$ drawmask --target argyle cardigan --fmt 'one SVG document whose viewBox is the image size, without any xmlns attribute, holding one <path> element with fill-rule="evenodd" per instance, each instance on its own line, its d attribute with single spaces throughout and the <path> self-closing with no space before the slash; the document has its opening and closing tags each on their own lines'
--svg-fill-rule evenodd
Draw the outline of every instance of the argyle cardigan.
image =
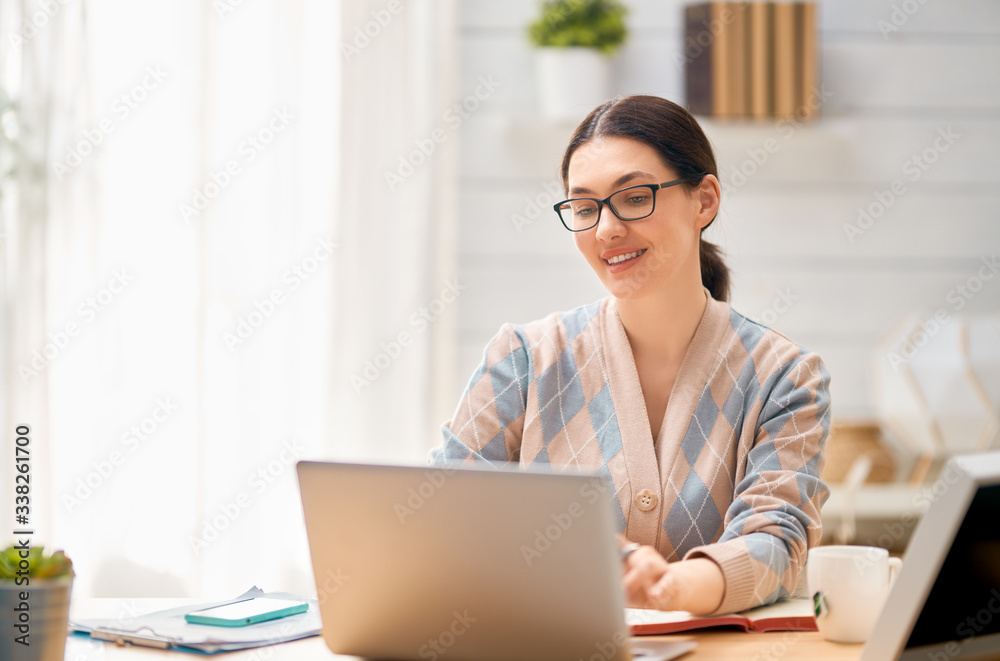
<svg viewBox="0 0 1000 661">
<path fill-rule="evenodd" d="M 505 324 L 491 340 L 451 420 L 443 425 L 443 444 L 431 451 L 431 463 L 463 461 L 518 462 L 522 466 L 545 463 L 558 470 L 592 470 L 610 477 L 619 529 L 629 540 L 653 546 L 669 561 L 705 556 L 718 563 L 725 580 L 725 596 L 716 613 L 733 612 L 776 601 L 793 592 L 809 550 L 821 537 L 820 509 L 829 492 L 820 478 L 830 420 L 829 376 L 820 358 L 777 332 L 752 321 L 707 295 L 707 305 L 672 386 L 662 426 L 654 442 L 632 353 L 612 297 L 524 325 Z"/>
</svg>

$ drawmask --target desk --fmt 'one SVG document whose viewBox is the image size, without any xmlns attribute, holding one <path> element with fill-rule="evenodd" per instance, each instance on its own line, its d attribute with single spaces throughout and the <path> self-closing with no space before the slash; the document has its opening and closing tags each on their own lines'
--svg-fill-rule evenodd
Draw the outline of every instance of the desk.
<svg viewBox="0 0 1000 661">
<path fill-rule="evenodd" d="M 855 661 L 860 657 L 862 645 L 845 645 L 824 641 L 817 632 L 747 633 L 715 630 L 716 631 L 677 635 L 663 638 L 697 641 L 698 647 L 692 654 L 682 657 L 683 661 L 764 661 L 806 659 L 810 661 Z M 331 654 L 320 636 L 269 647 L 221 654 L 213 657 L 129 646 L 120 647 L 73 634 L 67 642 L 65 661 L 151 661 L 171 659 L 195 661 L 199 659 L 216 658 L 222 661 L 331 661 L 335 659 L 357 659 Z M 175 607 L 191 601 L 176 599 L 83 599 L 72 601 L 71 617 L 117 617 L 124 612 L 141 614 Z"/>
</svg>

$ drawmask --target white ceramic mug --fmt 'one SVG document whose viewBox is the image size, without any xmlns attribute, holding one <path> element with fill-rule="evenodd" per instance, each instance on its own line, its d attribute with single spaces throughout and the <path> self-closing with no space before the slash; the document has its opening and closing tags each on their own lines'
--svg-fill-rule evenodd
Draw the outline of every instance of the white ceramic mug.
<svg viewBox="0 0 1000 661">
<path fill-rule="evenodd" d="M 883 607 L 902 560 L 890 557 L 884 548 L 866 546 L 824 546 L 811 549 L 808 554 L 807 569 L 808 590 L 813 601 L 818 629 L 823 637 L 831 642 L 859 643 L 867 640 Z"/>
</svg>

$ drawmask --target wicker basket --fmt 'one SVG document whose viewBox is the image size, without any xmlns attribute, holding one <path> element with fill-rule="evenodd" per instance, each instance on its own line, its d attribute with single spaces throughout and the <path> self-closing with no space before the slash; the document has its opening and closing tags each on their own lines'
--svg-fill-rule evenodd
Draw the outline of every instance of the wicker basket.
<svg viewBox="0 0 1000 661">
<path fill-rule="evenodd" d="M 872 459 L 872 467 L 865 483 L 889 483 L 895 481 L 897 470 L 896 462 L 892 453 L 882 441 L 881 429 L 877 423 L 865 421 L 852 422 L 838 423 L 832 425 L 826 447 L 826 463 L 823 473 L 823 480 L 829 483 L 842 482 L 854 461 L 865 454 Z"/>
</svg>

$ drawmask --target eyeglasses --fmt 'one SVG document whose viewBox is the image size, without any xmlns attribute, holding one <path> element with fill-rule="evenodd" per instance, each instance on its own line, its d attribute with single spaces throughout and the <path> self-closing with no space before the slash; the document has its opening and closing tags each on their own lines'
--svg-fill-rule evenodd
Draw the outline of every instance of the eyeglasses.
<svg viewBox="0 0 1000 661">
<path fill-rule="evenodd" d="M 573 232 L 586 231 L 596 226 L 599 222 L 602 206 L 606 204 L 621 221 L 637 220 L 650 216 L 655 208 L 656 191 L 686 182 L 687 177 L 660 184 L 637 185 L 622 189 L 603 199 L 589 198 L 573 198 L 557 203 L 553 207 L 566 229 Z"/>
</svg>

